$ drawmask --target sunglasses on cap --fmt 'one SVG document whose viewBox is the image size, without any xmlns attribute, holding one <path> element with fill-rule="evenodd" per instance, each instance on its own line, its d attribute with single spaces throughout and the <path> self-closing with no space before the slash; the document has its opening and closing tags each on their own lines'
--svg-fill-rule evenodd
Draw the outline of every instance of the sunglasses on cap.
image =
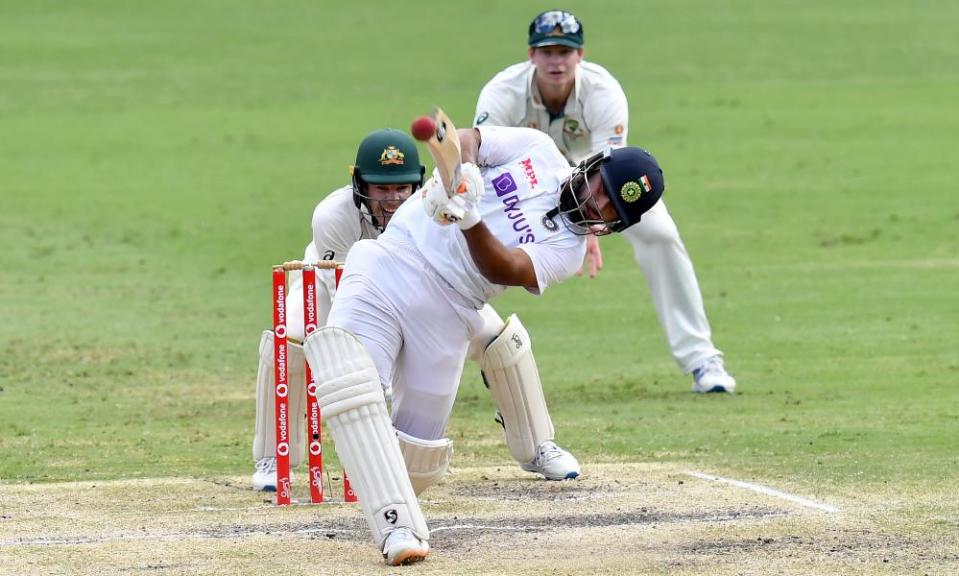
<svg viewBox="0 0 959 576">
<path fill-rule="evenodd" d="M 573 14 L 563 11 L 555 10 L 542 13 L 534 20 L 532 27 L 534 32 L 540 34 L 546 34 L 555 30 L 556 27 L 560 27 L 561 31 L 566 34 L 576 34 L 580 29 L 580 23 Z"/>
</svg>

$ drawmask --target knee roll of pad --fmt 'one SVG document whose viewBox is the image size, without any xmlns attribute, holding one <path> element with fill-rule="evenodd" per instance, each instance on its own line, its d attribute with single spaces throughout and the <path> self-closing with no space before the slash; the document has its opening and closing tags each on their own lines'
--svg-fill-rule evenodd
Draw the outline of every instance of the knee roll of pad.
<svg viewBox="0 0 959 576">
<path fill-rule="evenodd" d="M 441 480 L 446 474 L 453 451 L 452 441 L 447 438 L 436 440 L 426 440 L 414 437 L 401 431 L 397 431 L 400 447 L 414 491 L 418 495 Z"/>
</svg>

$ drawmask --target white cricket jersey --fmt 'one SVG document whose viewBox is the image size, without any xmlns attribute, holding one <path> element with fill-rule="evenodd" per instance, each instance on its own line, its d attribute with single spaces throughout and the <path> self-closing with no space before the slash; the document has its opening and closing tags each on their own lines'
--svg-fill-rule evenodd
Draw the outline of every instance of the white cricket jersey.
<svg viewBox="0 0 959 576">
<path fill-rule="evenodd" d="M 347 185 L 332 192 L 315 207 L 312 217 L 313 238 L 304 250 L 304 261 L 332 260 L 343 262 L 354 243 L 362 239 L 376 239 L 380 233 L 370 222 L 368 210 L 364 204 L 358 209 L 354 203 L 352 185 Z M 325 294 L 332 296 L 335 292 L 335 273 L 331 270 L 317 270 L 317 278 L 325 287 Z M 330 302 L 319 302 L 324 317 L 330 306 Z"/>
<path fill-rule="evenodd" d="M 530 61 L 507 67 L 486 84 L 479 95 L 473 126 L 516 126 L 533 128 L 549 134 L 569 163 L 576 164 L 604 147 L 625 147 L 628 129 L 628 105 L 624 91 L 616 79 L 602 66 L 584 61 L 577 66 L 574 87 L 561 116 L 551 119 L 534 80 L 535 68 Z"/>
<path fill-rule="evenodd" d="M 539 131 L 520 128 L 480 127 L 482 139 L 477 160 L 486 188 L 478 204 L 482 219 L 493 235 L 508 248 L 520 248 L 528 254 L 535 268 L 537 288 L 530 291 L 539 295 L 550 285 L 571 277 L 580 267 L 585 255 L 585 238 L 569 231 L 559 216 L 544 223 L 544 215 L 559 204 L 560 185 L 570 174 L 571 168 L 550 139 Z M 442 226 L 429 219 L 422 204 L 422 194 L 414 194 L 394 215 L 381 239 L 412 245 L 453 289 L 467 298 L 477 309 L 508 287 L 487 281 L 475 265 L 462 232 L 456 225 Z"/>
<path fill-rule="evenodd" d="M 380 232 L 369 221 L 368 210 L 364 204 L 358 209 L 353 200 L 353 189 L 350 184 L 332 192 L 317 205 L 312 216 L 313 245 L 319 259 L 344 261 L 352 245 L 360 239 L 377 238 Z"/>
</svg>

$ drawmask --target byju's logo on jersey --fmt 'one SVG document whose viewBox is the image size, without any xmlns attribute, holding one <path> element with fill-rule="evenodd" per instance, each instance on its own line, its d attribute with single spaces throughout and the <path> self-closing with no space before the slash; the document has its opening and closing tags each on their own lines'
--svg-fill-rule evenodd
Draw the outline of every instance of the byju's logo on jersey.
<svg viewBox="0 0 959 576">
<path fill-rule="evenodd" d="M 535 243 L 535 237 L 520 206 L 519 196 L 513 193 L 519 189 L 510 172 L 506 172 L 490 181 L 502 203 L 504 212 L 511 224 L 514 231 L 521 235 L 517 238 L 518 243 Z"/>
<path fill-rule="evenodd" d="M 497 196 L 501 197 L 506 194 L 516 191 L 518 188 L 512 176 L 509 172 L 505 172 L 505 173 L 492 180 L 491 183 L 496 191 Z"/>
</svg>

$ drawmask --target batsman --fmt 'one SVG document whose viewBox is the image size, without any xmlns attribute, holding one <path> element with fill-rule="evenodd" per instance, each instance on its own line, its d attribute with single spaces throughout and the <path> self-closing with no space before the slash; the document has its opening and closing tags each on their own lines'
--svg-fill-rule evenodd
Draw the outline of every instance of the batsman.
<svg viewBox="0 0 959 576">
<path fill-rule="evenodd" d="M 303 252 L 305 262 L 346 259 L 357 241 L 376 238 L 387 228 L 397 208 L 423 184 L 424 171 L 415 143 L 406 133 L 393 129 L 381 129 L 368 134 L 360 143 L 352 170 L 352 183 L 330 193 L 314 210 L 312 218 L 312 240 Z M 577 459 L 554 442 L 554 431 L 528 337 L 518 318 L 510 317 L 510 333 L 523 333 L 523 347 L 509 347 L 501 337 L 506 324 L 488 304 L 478 311 L 482 320 L 472 336 L 470 357 L 480 365 L 497 409 L 497 420 L 503 425 L 510 454 L 524 469 L 552 481 L 574 478 L 581 472 Z M 444 437 L 445 421 L 428 425 L 416 415 L 423 409 L 446 415 L 452 408 L 453 397 L 411 393 L 409 387 L 392 386 L 392 415 L 403 423 L 397 426 L 403 455 L 417 495 L 445 475 L 452 452 L 452 442 Z M 257 381 L 252 487 L 260 492 L 277 490 L 275 449 L 273 331 L 263 331 L 260 342 Z M 287 301 L 289 349 L 290 414 L 305 415 L 305 400 L 303 347 L 302 280 L 300 273 L 293 271 Z M 318 271 L 317 325 L 326 325 L 335 290 L 332 272 Z M 291 467 L 299 466 L 305 453 L 305 423 L 302 417 L 291 422 Z M 386 385 L 396 384 L 389 379 L 383 379 Z"/>
<path fill-rule="evenodd" d="M 658 201 L 664 189 L 662 173 L 653 156 L 641 149 L 628 147 L 594 154 L 572 169 L 548 135 L 526 128 L 482 127 L 457 131 L 461 147 L 460 179 L 451 190 L 436 174 L 394 214 L 378 240 L 361 240 L 352 246 L 326 326 L 308 336 L 303 349 L 318 383 L 317 396 L 337 450 L 357 494 L 377 549 L 391 566 L 424 560 L 429 551 L 429 530 L 415 494 L 442 475 L 426 472 L 443 470 L 449 454 L 442 441 L 469 347 L 487 331 L 486 303 L 513 285 L 539 296 L 550 286 L 576 274 L 585 255 L 587 235 L 625 231 Z M 513 315 L 481 350 L 481 365 L 508 432 L 515 421 L 514 455 L 530 456 L 552 434 L 529 349 L 529 335 Z M 392 419 L 382 390 L 393 389 Z"/>
</svg>

